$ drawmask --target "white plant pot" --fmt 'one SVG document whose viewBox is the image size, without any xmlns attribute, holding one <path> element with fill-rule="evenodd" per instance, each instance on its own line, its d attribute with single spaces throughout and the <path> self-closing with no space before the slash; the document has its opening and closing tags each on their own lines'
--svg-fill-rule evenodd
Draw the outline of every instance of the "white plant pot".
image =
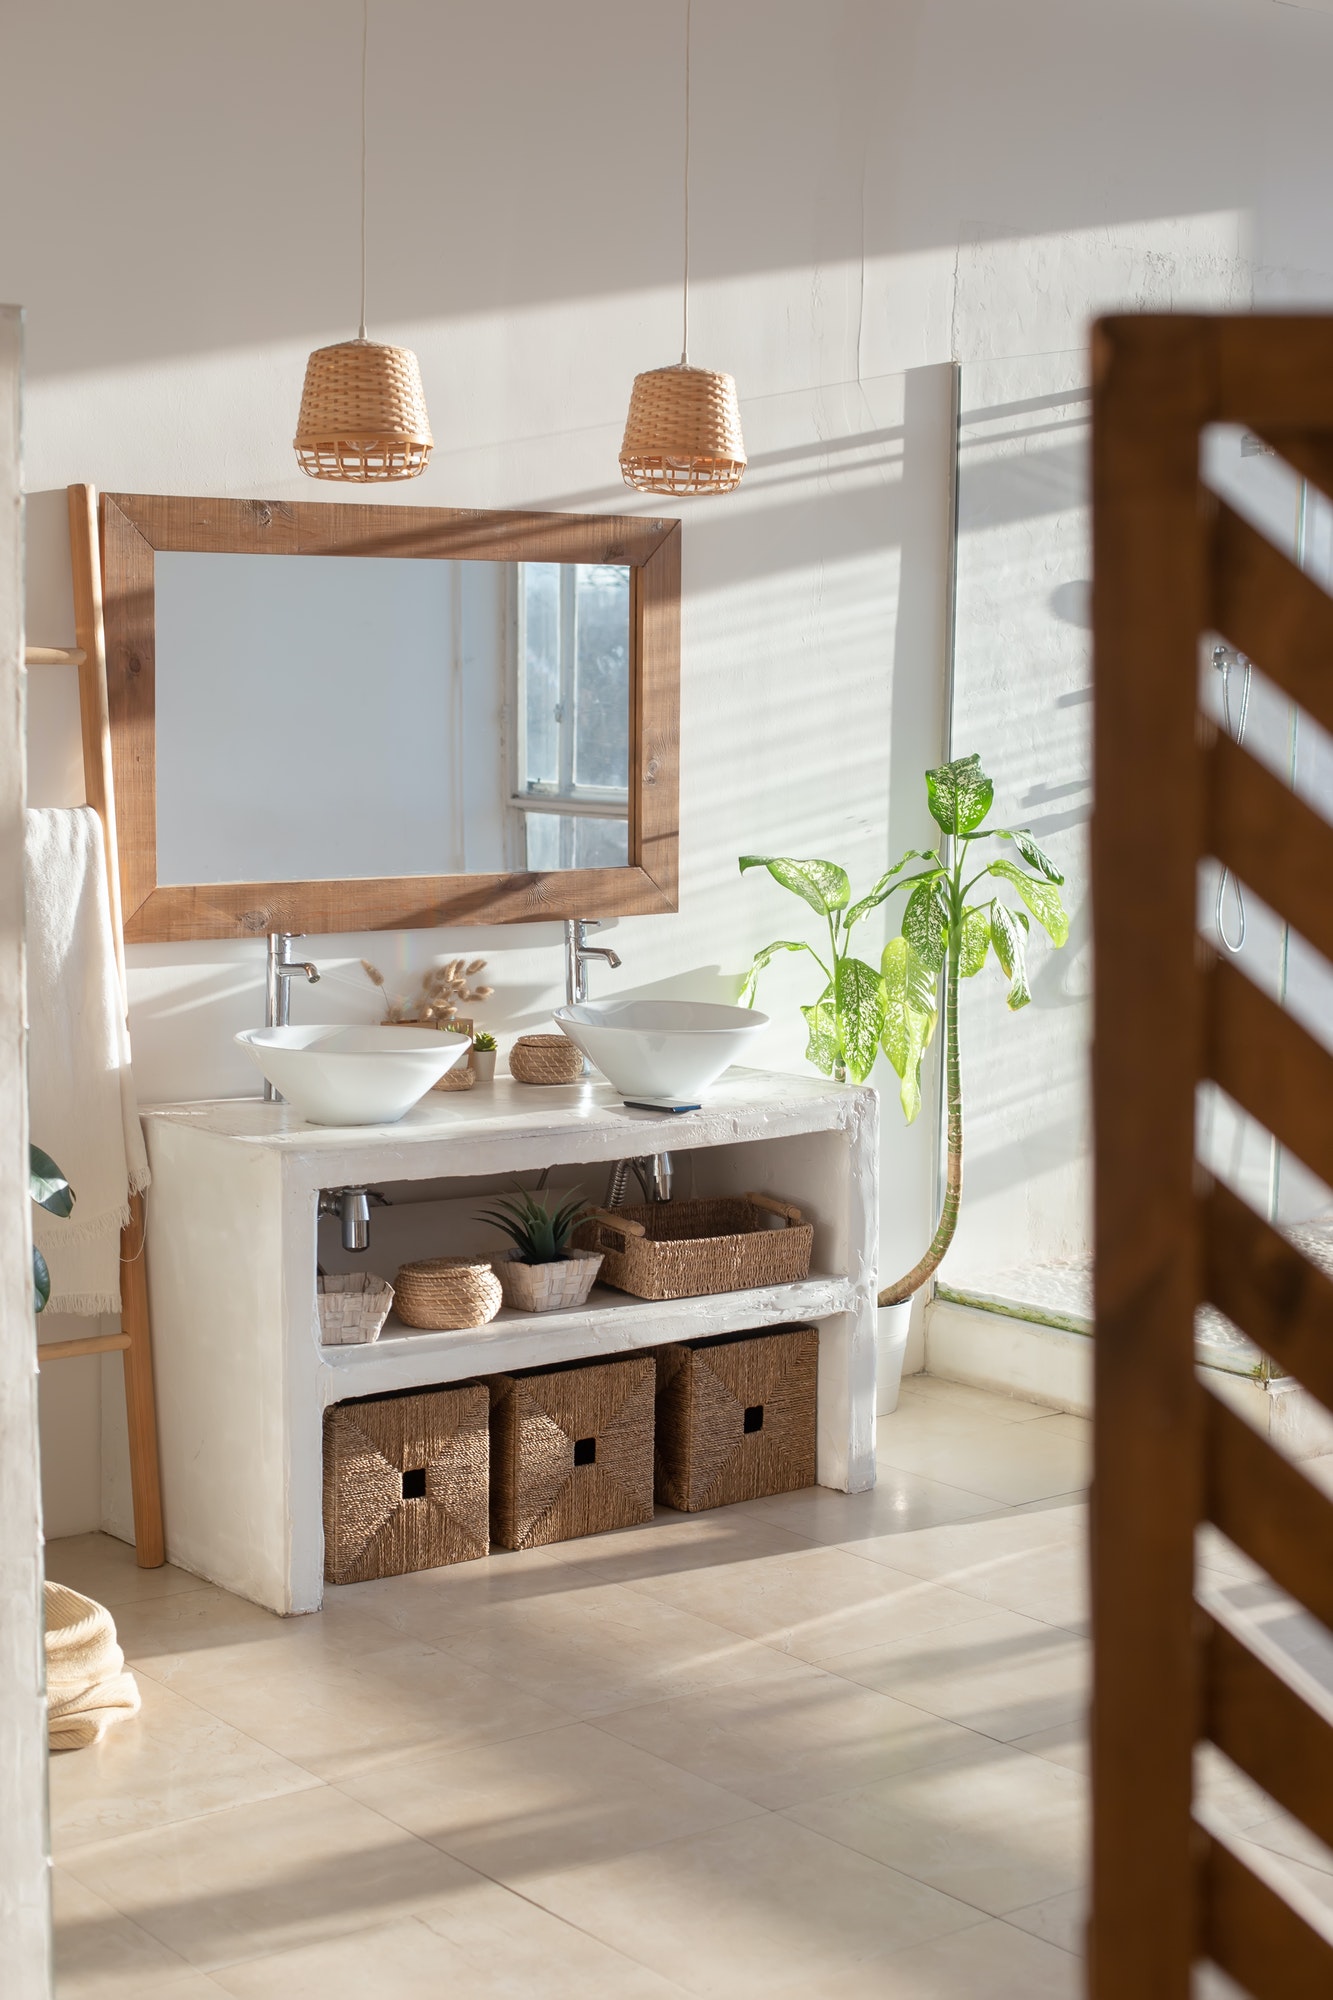
<svg viewBox="0 0 1333 2000">
<path fill-rule="evenodd" d="M 494 1080 L 497 1050 L 478 1050 L 474 1046 L 471 1057 L 471 1067 L 478 1082 L 490 1082 Z"/>
<path fill-rule="evenodd" d="M 577 1308 L 585 1303 L 603 1260 L 601 1253 L 572 1252 L 555 1262 L 535 1265 L 520 1261 L 516 1250 L 499 1254 L 490 1261 L 499 1279 L 506 1305 L 517 1310 L 534 1313 Z"/>
<path fill-rule="evenodd" d="M 891 1415 L 898 1407 L 903 1365 L 908 1339 L 913 1301 L 909 1299 L 900 1304 L 879 1308 L 877 1316 L 876 1347 L 876 1415 Z"/>
</svg>

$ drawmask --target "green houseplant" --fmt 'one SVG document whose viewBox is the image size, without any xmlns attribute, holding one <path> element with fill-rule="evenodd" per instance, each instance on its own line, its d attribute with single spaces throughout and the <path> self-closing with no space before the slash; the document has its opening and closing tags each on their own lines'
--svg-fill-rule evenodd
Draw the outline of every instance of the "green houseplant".
<svg viewBox="0 0 1333 2000">
<path fill-rule="evenodd" d="M 826 975 L 824 990 L 803 1012 L 809 1031 L 807 1058 L 827 1075 L 864 1081 L 881 1049 L 900 1078 L 900 1102 L 909 1124 L 920 1112 L 920 1067 L 937 1025 L 943 988 L 947 1149 L 946 1183 L 939 1221 L 926 1252 L 907 1274 L 878 1293 L 881 1306 L 903 1304 L 933 1275 L 953 1239 L 962 1200 L 963 1118 L 958 1009 L 959 981 L 979 975 L 992 955 L 1008 986 L 1007 1005 L 1015 1011 L 1028 1004 L 1027 947 L 1033 917 L 1057 948 L 1068 940 L 1068 921 L 1059 891 L 1064 878 L 1027 829 L 983 825 L 993 803 L 993 785 L 974 754 L 926 772 L 928 808 L 942 836 L 935 850 L 909 849 L 864 898 L 852 904 L 849 878 L 842 868 L 828 861 L 742 856 L 740 870 L 762 866 L 826 920 L 829 961 L 803 940 L 779 940 L 756 953 L 742 997 L 752 1001 L 758 976 L 779 951 L 808 952 Z M 885 945 L 878 974 L 850 952 L 850 935 L 856 925 L 899 890 L 907 891 L 899 935 Z M 981 858 L 979 843 L 1010 842 L 1019 857 Z M 1021 908 L 1006 900 L 1006 892 L 1017 894 Z"/>
<path fill-rule="evenodd" d="M 586 1206 L 577 1190 L 553 1208 L 524 1189 L 514 1196 L 497 1201 L 495 1208 L 481 1217 L 508 1236 L 513 1247 L 492 1259 L 507 1304 L 529 1313 L 576 1307 L 585 1302 L 602 1261 L 601 1254 L 571 1249 L 571 1235 Z"/>
<path fill-rule="evenodd" d="M 50 1213 L 62 1218 L 71 1215 L 75 1196 L 60 1168 L 40 1147 L 30 1143 L 30 1165 L 29 1186 L 32 1201 Z M 43 1253 L 33 1245 L 33 1266 L 35 1310 L 39 1315 L 49 1302 L 51 1286 L 50 1275 Z"/>
</svg>

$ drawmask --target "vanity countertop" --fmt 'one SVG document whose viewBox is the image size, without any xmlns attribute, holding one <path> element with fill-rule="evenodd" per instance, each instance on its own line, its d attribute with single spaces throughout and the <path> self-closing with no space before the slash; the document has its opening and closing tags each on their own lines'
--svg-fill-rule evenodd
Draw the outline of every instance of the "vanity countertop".
<svg viewBox="0 0 1333 2000">
<path fill-rule="evenodd" d="M 819 1077 L 735 1067 L 711 1087 L 700 1110 L 678 1114 L 628 1108 L 612 1086 L 595 1077 L 576 1084 L 536 1087 L 502 1077 L 467 1092 L 431 1092 L 397 1124 L 327 1128 L 306 1123 L 290 1106 L 253 1097 L 150 1107 L 143 1114 L 151 1148 L 155 1129 L 182 1128 L 246 1146 L 276 1151 L 301 1179 L 307 1166 L 313 1186 L 356 1180 L 359 1168 L 381 1180 L 401 1166 L 403 1178 L 425 1178 L 433 1172 L 489 1171 L 491 1161 L 520 1146 L 530 1163 L 534 1141 L 549 1149 L 551 1161 L 609 1159 L 666 1150 L 684 1150 L 859 1126 L 876 1108 L 877 1094 L 871 1087 L 836 1084 Z"/>
</svg>

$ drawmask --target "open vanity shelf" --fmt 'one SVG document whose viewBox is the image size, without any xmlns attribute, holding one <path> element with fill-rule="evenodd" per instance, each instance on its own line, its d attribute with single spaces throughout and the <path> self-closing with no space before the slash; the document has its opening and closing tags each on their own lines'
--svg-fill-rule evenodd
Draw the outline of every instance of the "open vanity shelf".
<svg viewBox="0 0 1333 2000">
<path fill-rule="evenodd" d="M 341 1400 L 657 1346 L 670 1341 L 807 1319 L 820 1325 L 819 1483 L 856 1492 L 873 1485 L 878 1104 L 873 1090 L 736 1068 L 714 1087 L 703 1109 L 681 1116 L 629 1110 L 601 1080 L 537 1089 L 502 1079 L 466 1094 L 433 1093 L 396 1126 L 333 1129 L 308 1126 L 286 1106 L 246 1099 L 159 1108 L 145 1114 L 153 1181 L 149 1210 L 149 1278 L 155 1333 L 168 1559 L 279 1612 L 314 1611 L 323 1599 L 322 1423 L 324 1407 Z M 346 1348 L 320 1345 L 316 1269 L 374 1269 L 391 1280 L 404 1258 L 498 1248 L 500 1239 L 473 1219 L 498 1185 L 549 1168 L 553 1184 L 580 1183 L 594 1201 L 614 1160 L 670 1150 L 683 1193 L 732 1194 L 762 1188 L 797 1203 L 815 1227 L 812 1275 L 803 1282 L 654 1303 L 597 1286 L 583 1308 L 536 1315 L 506 1310 L 486 1326 L 455 1332 L 417 1332 L 391 1316 L 377 1343 Z M 317 1219 L 321 1190 L 364 1185 L 385 1190 L 392 1205 L 372 1210 L 370 1249 L 363 1259 L 341 1252 L 335 1224 Z"/>
</svg>

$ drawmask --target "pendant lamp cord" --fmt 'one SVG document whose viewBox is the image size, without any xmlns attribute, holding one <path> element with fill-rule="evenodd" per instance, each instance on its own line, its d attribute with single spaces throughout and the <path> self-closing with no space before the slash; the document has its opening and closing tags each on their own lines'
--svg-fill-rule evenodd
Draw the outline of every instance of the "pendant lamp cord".
<svg viewBox="0 0 1333 2000">
<path fill-rule="evenodd" d="M 688 366 L 689 310 L 689 260 L 690 238 L 689 206 L 690 202 L 690 85 L 691 63 L 691 22 L 692 0 L 686 0 L 685 17 L 684 131 L 684 241 L 682 342 L 681 367 Z"/>
<path fill-rule="evenodd" d="M 362 0 L 363 24 L 361 67 L 361 157 L 360 318 L 358 338 L 363 341 L 367 339 L 366 306 L 367 284 L 367 85 L 369 0 Z"/>
</svg>

